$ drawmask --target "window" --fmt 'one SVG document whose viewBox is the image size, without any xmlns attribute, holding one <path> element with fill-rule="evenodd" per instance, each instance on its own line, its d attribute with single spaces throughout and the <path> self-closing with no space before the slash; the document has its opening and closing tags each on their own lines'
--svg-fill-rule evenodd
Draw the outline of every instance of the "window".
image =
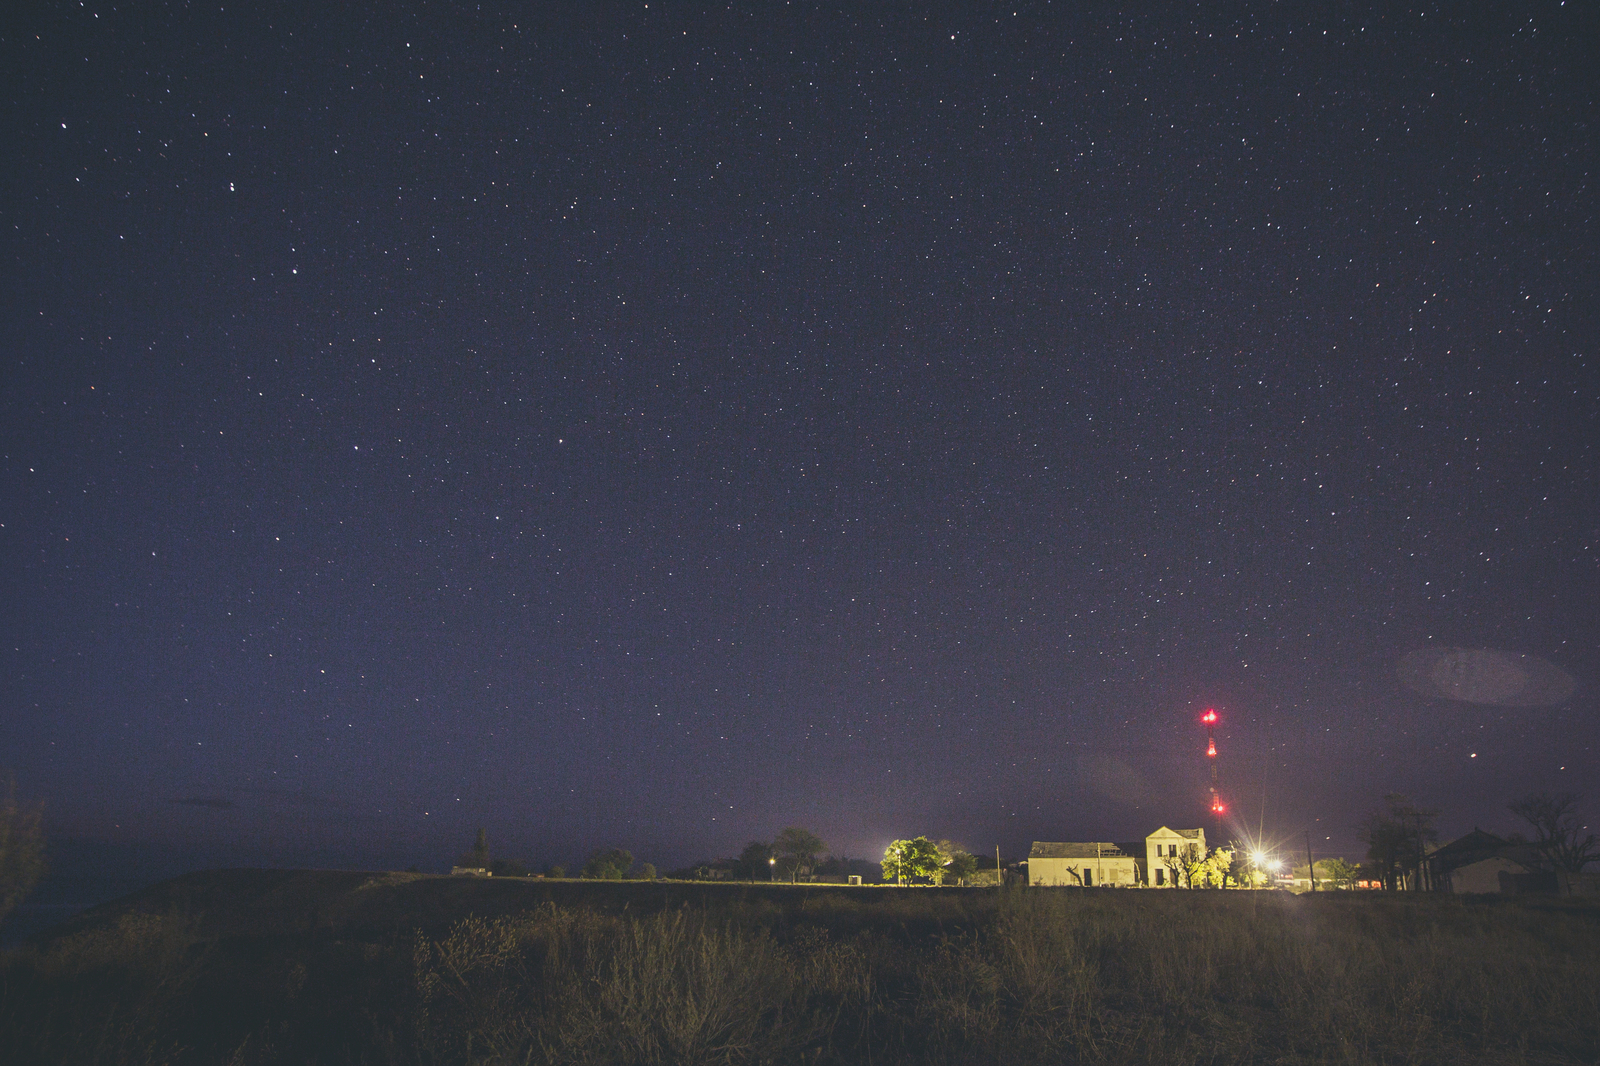
<svg viewBox="0 0 1600 1066">
<path fill-rule="evenodd" d="M 1092 870 L 1085 868 L 1083 871 L 1083 883 L 1085 887 L 1092 887 L 1093 883 L 1093 874 Z"/>
<path fill-rule="evenodd" d="M 1165 872 L 1164 870 L 1158 868 L 1155 872 L 1155 882 L 1156 886 L 1163 886 L 1165 882 L 1164 876 Z"/>
</svg>

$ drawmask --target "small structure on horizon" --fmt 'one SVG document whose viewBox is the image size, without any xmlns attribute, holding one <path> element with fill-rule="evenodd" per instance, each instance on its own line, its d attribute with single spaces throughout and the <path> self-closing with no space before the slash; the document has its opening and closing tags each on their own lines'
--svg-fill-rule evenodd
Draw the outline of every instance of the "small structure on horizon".
<svg viewBox="0 0 1600 1066">
<path fill-rule="evenodd" d="M 494 876 L 489 868 L 480 866 L 453 866 L 450 872 L 452 876 L 482 877 L 486 878 Z"/>
</svg>

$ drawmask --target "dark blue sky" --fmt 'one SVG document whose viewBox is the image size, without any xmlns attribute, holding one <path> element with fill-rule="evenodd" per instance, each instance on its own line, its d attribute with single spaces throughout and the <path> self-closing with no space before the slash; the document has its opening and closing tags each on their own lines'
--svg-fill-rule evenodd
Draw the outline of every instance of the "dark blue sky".
<svg viewBox="0 0 1600 1066">
<path fill-rule="evenodd" d="M 919 832 L 1018 855 L 1032 839 L 1121 839 L 1207 817 L 1201 707 L 1220 707 L 1223 794 L 1248 823 L 1356 855 L 1355 822 L 1392 790 L 1439 809 L 1443 833 L 1514 826 L 1503 805 L 1534 788 L 1583 788 L 1600 777 L 1594 680 L 1600 678 L 1595 14 L 1589 5 L 1424 6 L 1175 5 L 1138 15 L 1078 4 L 692 7 L 652 4 L 496 6 L 33 5 L 0 21 L 0 238 L 5 274 L 0 292 L 0 764 L 47 807 L 52 837 L 79 853 L 209 862 L 441 865 L 485 826 L 502 856 L 569 863 L 596 847 L 622 846 L 662 867 L 721 854 L 799 823 L 855 858 Z M 1577 679 L 1575 694 L 1534 707 L 1430 698 L 1402 687 L 1395 668 L 1407 653 L 1455 646 L 1541 657 Z"/>
</svg>

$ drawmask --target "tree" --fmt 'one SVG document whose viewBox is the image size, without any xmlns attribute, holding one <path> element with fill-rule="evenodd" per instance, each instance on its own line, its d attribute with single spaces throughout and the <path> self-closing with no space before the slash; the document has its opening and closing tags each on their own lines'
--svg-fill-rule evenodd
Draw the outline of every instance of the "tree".
<svg viewBox="0 0 1600 1066">
<path fill-rule="evenodd" d="M 1195 887 L 1195 875 L 1203 870 L 1207 857 L 1202 855 L 1197 844 L 1184 844 L 1179 853 L 1162 856 L 1162 862 L 1169 872 L 1169 881 L 1176 887 L 1190 888 Z"/>
<path fill-rule="evenodd" d="M 1538 792 L 1508 805 L 1508 809 L 1533 827 L 1537 836 L 1532 843 L 1552 869 L 1578 874 L 1589 862 L 1600 860 L 1600 839 L 1593 833 L 1580 837 L 1582 829 L 1576 807 L 1581 797 L 1571 792 L 1554 793 Z"/>
<path fill-rule="evenodd" d="M 752 841 L 742 850 L 736 864 L 735 874 L 738 879 L 745 880 L 768 879 L 771 875 L 772 869 L 770 861 L 774 856 L 772 846 L 762 841 Z"/>
<path fill-rule="evenodd" d="M 885 880 L 892 880 L 902 884 L 911 878 L 924 877 L 933 882 L 940 870 L 939 853 L 936 845 L 924 835 L 910 840 L 895 840 L 886 850 L 882 865 Z"/>
<path fill-rule="evenodd" d="M 0 920 L 4 919 L 26 896 L 42 877 L 46 869 L 43 844 L 42 806 L 24 807 L 16 799 L 14 780 L 8 780 L 4 797 L 0 802 Z"/>
<path fill-rule="evenodd" d="M 477 831 L 475 842 L 471 851 L 464 853 L 458 861 L 456 865 L 470 868 L 491 869 L 489 850 L 485 829 L 480 827 Z"/>
<path fill-rule="evenodd" d="M 633 863 L 633 857 L 625 850 L 613 848 L 608 850 L 597 850 L 593 852 L 586 863 L 581 876 L 586 879 L 608 879 L 619 880 L 624 878 Z"/>
<path fill-rule="evenodd" d="M 658 875 L 656 869 L 651 863 L 645 862 L 640 865 L 639 875 L 640 879 L 654 881 Z"/>
<path fill-rule="evenodd" d="M 1219 846 L 1212 849 L 1208 855 L 1191 865 L 1189 872 L 1191 886 L 1208 887 L 1226 889 L 1230 878 L 1234 872 L 1235 858 L 1233 851 Z"/>
<path fill-rule="evenodd" d="M 826 844 L 817 836 L 804 828 L 790 827 L 780 831 L 772 846 L 793 883 L 802 874 L 809 874 L 815 864 L 817 855 L 826 849 Z"/>
<path fill-rule="evenodd" d="M 1422 890 L 1421 873 L 1428 845 L 1437 841 L 1437 835 L 1431 821 L 1440 813 L 1435 809 L 1416 808 L 1403 794 L 1393 793 L 1384 797 L 1387 810 L 1370 813 L 1358 828 L 1361 838 L 1368 846 L 1368 859 L 1374 872 L 1387 890 L 1411 889 Z"/>
<path fill-rule="evenodd" d="M 506 860 L 502 859 L 492 861 L 489 866 L 494 877 L 525 877 L 529 875 L 529 870 L 525 865 L 514 860 Z"/>
<path fill-rule="evenodd" d="M 1353 886 L 1357 877 L 1358 867 L 1342 858 L 1319 861 L 1318 865 L 1322 867 L 1325 877 L 1332 883 L 1335 888 L 1348 889 Z"/>
<path fill-rule="evenodd" d="M 963 885 L 977 868 L 977 859 L 959 843 L 943 839 L 936 844 L 942 874 L 935 883 L 942 883 L 947 878 L 952 880 L 958 885 Z"/>
</svg>

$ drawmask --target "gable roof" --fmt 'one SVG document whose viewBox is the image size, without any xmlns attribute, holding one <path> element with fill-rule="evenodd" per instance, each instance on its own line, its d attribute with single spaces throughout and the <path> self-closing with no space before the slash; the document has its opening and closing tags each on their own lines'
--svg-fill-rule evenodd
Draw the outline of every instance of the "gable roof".
<svg viewBox="0 0 1600 1066">
<path fill-rule="evenodd" d="M 1163 825 L 1161 828 L 1148 835 L 1147 839 L 1165 833 L 1188 839 L 1197 840 L 1203 831 L 1199 828 L 1193 829 L 1172 829 Z"/>
<path fill-rule="evenodd" d="M 1052 842 L 1034 841 L 1030 853 L 1030 858 L 1064 858 L 1083 859 L 1132 858 L 1115 844 L 1110 842 Z"/>
<path fill-rule="evenodd" d="M 1472 832 L 1436 848 L 1429 857 L 1441 869 L 1457 868 L 1495 854 L 1511 846 L 1510 842 L 1475 827 Z"/>
</svg>

